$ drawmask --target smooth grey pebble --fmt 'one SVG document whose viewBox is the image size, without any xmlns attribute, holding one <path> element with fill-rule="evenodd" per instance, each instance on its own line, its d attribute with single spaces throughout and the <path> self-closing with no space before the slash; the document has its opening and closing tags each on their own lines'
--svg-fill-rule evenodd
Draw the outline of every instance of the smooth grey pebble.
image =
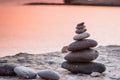
<svg viewBox="0 0 120 80">
<path fill-rule="evenodd" d="M 85 32 L 85 33 L 78 34 L 73 37 L 74 40 L 81 40 L 89 37 L 90 35 L 90 34 Z"/>
<path fill-rule="evenodd" d="M 40 70 L 37 72 L 38 76 L 39 76 L 44 79 L 51 80 L 59 80 L 60 78 L 60 77 L 59 73 L 53 70 L 49 69 L 44 69 L 46 70 Z"/>
<path fill-rule="evenodd" d="M 27 79 L 32 79 L 36 78 L 37 74 L 35 71 L 29 68 L 23 66 L 19 66 L 15 68 L 14 71 L 19 77 Z"/>
</svg>

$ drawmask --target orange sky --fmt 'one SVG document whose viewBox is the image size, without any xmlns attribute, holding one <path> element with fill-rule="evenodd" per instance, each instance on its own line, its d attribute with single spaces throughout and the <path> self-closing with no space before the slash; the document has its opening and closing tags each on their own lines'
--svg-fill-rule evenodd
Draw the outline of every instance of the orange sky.
<svg viewBox="0 0 120 80">
<path fill-rule="evenodd" d="M 0 6 L 0 49 L 2 49 L 0 53 L 1 54 L 4 52 L 16 53 L 14 51 L 18 52 L 22 51 L 29 52 L 36 52 L 34 53 L 41 52 L 56 51 L 60 50 L 62 46 L 67 45 L 73 41 L 72 37 L 76 34 L 74 32 L 75 30 L 76 25 L 80 22 L 85 21 L 88 31 L 91 35 L 91 37 L 89 37 L 98 41 L 99 45 L 119 44 L 120 44 L 120 35 L 119 37 L 120 31 L 120 17 L 120 12 L 119 8 L 115 7 L 100 7 L 80 6 L 32 6 L 22 6 L 18 5 L 20 6 Z M 11 50 L 6 50 L 9 48 Z"/>
</svg>

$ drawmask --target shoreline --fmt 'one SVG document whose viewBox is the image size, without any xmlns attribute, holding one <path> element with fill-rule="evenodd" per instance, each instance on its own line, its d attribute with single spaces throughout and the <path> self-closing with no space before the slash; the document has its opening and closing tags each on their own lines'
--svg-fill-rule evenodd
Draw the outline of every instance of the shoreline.
<svg viewBox="0 0 120 80">
<path fill-rule="evenodd" d="M 64 3 L 43 3 L 33 2 L 31 3 L 25 3 L 22 5 L 26 5 L 30 6 L 33 5 L 31 6 L 40 5 L 54 5 L 65 6 L 63 5 L 72 6 L 101 6 L 114 7 L 120 7 L 120 5 L 110 4 L 101 4 L 87 3 L 77 3 L 79 4 L 73 3 L 68 4 Z"/>
<path fill-rule="evenodd" d="M 51 69 L 56 71 L 62 75 L 59 76 L 61 76 L 60 80 L 89 80 L 87 79 L 92 80 L 105 80 L 103 79 L 109 80 L 113 80 L 117 79 L 116 80 L 120 78 L 120 73 L 119 75 L 120 70 L 120 66 L 119 63 L 120 65 L 119 59 L 120 61 L 120 46 L 118 45 L 111 45 L 107 46 L 100 46 L 96 48 L 95 49 L 99 52 L 99 56 L 95 61 L 95 62 L 99 62 L 105 64 L 106 68 L 107 68 L 105 72 L 101 76 L 97 77 L 93 77 L 89 75 L 81 74 L 73 74 L 66 70 L 62 68 L 61 69 L 61 64 L 64 60 L 64 56 L 68 53 L 65 54 L 60 52 L 52 52 L 44 54 L 35 54 L 23 53 L 19 53 L 15 55 L 11 56 L 7 56 L 3 57 L 0 58 L 0 62 L 1 64 L 6 63 L 14 64 L 20 66 L 18 65 L 23 66 L 24 66 L 35 69 L 36 70 Z M 22 80 L 17 77 L 1 76 L 0 76 L 0 80 Z M 33 80 L 37 80 L 39 79 L 35 79 Z"/>
</svg>

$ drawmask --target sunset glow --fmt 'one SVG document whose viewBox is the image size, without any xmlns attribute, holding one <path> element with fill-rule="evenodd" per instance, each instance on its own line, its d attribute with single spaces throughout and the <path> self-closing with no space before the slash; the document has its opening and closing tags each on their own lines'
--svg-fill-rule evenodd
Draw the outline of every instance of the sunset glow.
<svg viewBox="0 0 120 80">
<path fill-rule="evenodd" d="M 86 26 L 87 26 L 88 32 L 92 33 L 91 37 L 98 41 L 100 46 L 101 45 L 118 44 L 120 44 L 120 36 L 118 35 L 120 30 L 120 20 L 119 16 L 120 12 L 119 10 L 120 8 L 108 7 L 101 7 L 81 6 L 43 6 L 45 5 L 39 6 L 22 6 L 18 5 L 20 6 L 0 6 L 0 52 L 1 56 L 5 55 L 9 53 L 9 55 L 14 54 L 20 52 L 40 53 L 45 52 L 60 51 L 63 46 L 67 45 L 72 41 L 73 41 L 71 37 L 75 34 L 74 31 L 77 24 L 77 23 L 82 22 L 84 21 Z"/>
</svg>

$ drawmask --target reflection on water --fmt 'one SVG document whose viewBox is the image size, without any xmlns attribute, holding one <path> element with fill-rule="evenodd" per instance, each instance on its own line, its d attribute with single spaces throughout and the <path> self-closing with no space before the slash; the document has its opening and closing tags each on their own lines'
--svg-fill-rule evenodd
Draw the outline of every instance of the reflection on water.
<svg viewBox="0 0 120 80">
<path fill-rule="evenodd" d="M 43 5 L 41 6 L 0 6 L 0 56 L 9 55 L 15 54 L 19 52 L 41 53 L 46 52 L 56 51 L 60 50 L 63 46 L 67 45 L 73 41 L 72 37 L 76 34 L 74 33 L 76 25 L 76 24 L 83 21 L 85 22 L 89 33 L 91 34 L 91 37 L 89 37 L 98 41 L 99 45 L 119 44 L 120 44 L 120 35 L 119 37 L 120 31 L 120 8 L 118 7 L 101 7 L 81 6 L 47 6 Z"/>
</svg>

